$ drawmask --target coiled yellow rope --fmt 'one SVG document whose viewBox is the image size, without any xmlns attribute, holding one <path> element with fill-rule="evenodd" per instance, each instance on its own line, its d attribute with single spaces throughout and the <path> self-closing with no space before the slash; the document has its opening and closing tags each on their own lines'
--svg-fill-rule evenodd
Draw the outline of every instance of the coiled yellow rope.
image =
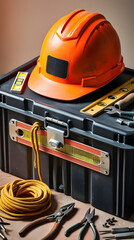
<svg viewBox="0 0 134 240">
<path fill-rule="evenodd" d="M 9 215 L 4 215 L 0 213 L 0 216 L 7 219 L 17 220 L 24 219 L 41 214 L 48 210 L 51 205 L 51 194 L 50 190 L 47 185 L 37 180 L 14 180 L 3 187 L 1 191 L 0 204 L 0 210 Z"/>
<path fill-rule="evenodd" d="M 38 170 L 40 181 L 36 180 L 15 180 L 5 185 L 0 187 L 0 210 L 5 213 L 7 215 L 0 213 L 1 218 L 2 217 L 8 219 L 14 220 L 18 220 L 30 218 L 30 217 L 39 215 L 43 213 L 50 208 L 51 204 L 51 192 L 48 186 L 44 183 L 43 182 L 41 174 L 40 163 L 39 151 L 38 148 L 37 131 L 40 127 L 39 123 L 35 122 L 33 125 L 31 132 L 31 140 L 34 153 L 34 166 L 39 168 L 38 169 Z"/>
</svg>

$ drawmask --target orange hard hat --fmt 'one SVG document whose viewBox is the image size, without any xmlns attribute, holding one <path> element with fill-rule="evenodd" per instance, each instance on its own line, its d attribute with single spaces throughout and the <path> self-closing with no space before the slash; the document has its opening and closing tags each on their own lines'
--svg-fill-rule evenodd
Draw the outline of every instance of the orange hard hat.
<svg viewBox="0 0 134 240">
<path fill-rule="evenodd" d="M 28 85 L 30 89 L 39 94 L 51 98 L 61 100 L 71 100 L 76 99 L 89 93 L 107 84 L 124 70 L 123 58 L 121 54 L 120 40 L 116 32 L 110 23 L 106 20 L 104 16 L 98 13 L 90 13 L 81 9 L 73 12 L 57 21 L 49 31 L 44 40 L 39 59 L 37 60 L 37 64 L 31 74 Z"/>
</svg>

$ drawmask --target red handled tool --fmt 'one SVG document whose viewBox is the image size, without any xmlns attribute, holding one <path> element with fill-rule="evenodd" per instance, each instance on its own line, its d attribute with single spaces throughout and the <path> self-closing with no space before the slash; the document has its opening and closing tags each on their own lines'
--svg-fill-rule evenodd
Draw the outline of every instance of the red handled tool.
<svg viewBox="0 0 134 240">
<path fill-rule="evenodd" d="M 59 209 L 59 210 L 52 214 L 44 217 L 38 218 L 40 219 L 35 220 L 31 223 L 29 224 L 20 231 L 19 234 L 22 238 L 23 237 L 31 230 L 35 227 L 39 225 L 40 224 L 50 221 L 55 221 L 54 225 L 48 234 L 43 238 L 40 240 L 46 240 L 51 239 L 52 235 L 54 235 L 60 224 L 63 218 L 73 210 L 75 203 L 71 203 L 71 204 L 66 205 L 60 208 Z"/>
</svg>

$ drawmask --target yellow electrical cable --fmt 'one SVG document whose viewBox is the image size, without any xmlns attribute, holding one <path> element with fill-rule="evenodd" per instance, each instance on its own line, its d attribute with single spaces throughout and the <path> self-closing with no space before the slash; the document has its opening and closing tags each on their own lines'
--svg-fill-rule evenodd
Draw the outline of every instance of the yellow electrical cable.
<svg viewBox="0 0 134 240">
<path fill-rule="evenodd" d="M 35 122 L 32 127 L 31 132 L 31 141 L 34 154 L 34 167 L 37 168 L 38 168 L 38 173 L 40 180 L 40 181 L 44 182 L 43 181 L 41 173 L 40 160 L 39 152 L 38 148 L 39 149 L 38 145 L 37 132 L 40 127 L 40 126 L 39 122 Z"/>
<path fill-rule="evenodd" d="M 31 132 L 31 140 L 34 153 L 34 166 L 39 168 L 38 169 L 38 170 L 40 181 L 36 180 L 22 180 L 18 179 L 6 184 L 5 186 L 1 186 L 0 189 L 0 210 L 5 213 L 7 215 L 0 213 L 1 217 L 12 220 L 18 220 L 27 219 L 33 216 L 37 216 L 43 213 L 48 210 L 51 206 L 51 192 L 48 186 L 44 183 L 43 182 L 41 174 L 40 161 L 38 146 L 37 132 L 40 127 L 39 123 L 35 122 L 33 125 Z"/>
</svg>

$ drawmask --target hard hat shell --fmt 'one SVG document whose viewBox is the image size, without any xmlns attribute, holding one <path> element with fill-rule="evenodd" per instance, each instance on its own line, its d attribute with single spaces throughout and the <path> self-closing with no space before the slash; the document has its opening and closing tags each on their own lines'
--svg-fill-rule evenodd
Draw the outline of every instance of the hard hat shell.
<svg viewBox="0 0 134 240">
<path fill-rule="evenodd" d="M 31 74 L 28 85 L 30 89 L 37 93 L 50 98 L 61 100 L 71 100 L 76 99 L 89 93 L 107 84 L 123 71 L 124 69 L 123 57 L 121 55 L 121 49 L 119 37 L 110 23 L 106 20 L 104 16 L 98 13 L 90 13 L 82 9 L 73 12 L 57 21 L 49 31 L 44 40 L 39 58 L 36 66 Z"/>
</svg>

